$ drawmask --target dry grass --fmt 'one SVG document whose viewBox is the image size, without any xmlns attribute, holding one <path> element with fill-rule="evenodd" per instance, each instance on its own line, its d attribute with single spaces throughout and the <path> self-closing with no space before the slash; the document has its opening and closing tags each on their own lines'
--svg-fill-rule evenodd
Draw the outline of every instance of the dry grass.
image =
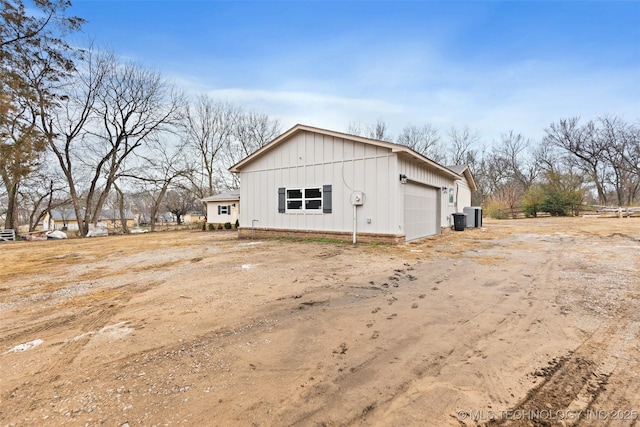
<svg viewBox="0 0 640 427">
<path fill-rule="evenodd" d="M 578 389 L 588 376 L 567 361 L 561 384 L 543 386 L 538 394 L 528 374 L 569 353 L 598 367 L 615 360 L 620 372 L 596 371 L 610 376 L 610 383 L 593 404 L 598 408 L 619 408 L 621 402 L 638 401 L 638 380 L 627 373 L 638 371 L 637 329 L 640 219 L 568 218 L 543 218 L 518 220 L 485 220 L 485 228 L 446 233 L 401 246 L 286 240 L 238 241 L 233 234 L 188 231 L 61 241 L 7 243 L 0 246 L 4 271 L 0 275 L 0 354 L 1 358 L 0 425 L 130 424 L 151 425 L 182 423 L 206 426 L 214 418 L 219 425 L 336 425 L 352 419 L 351 424 L 410 425 L 461 425 L 454 412 L 462 408 L 512 408 L 528 395 L 533 403 L 556 404 L 570 386 Z M 42 345 L 19 354 L 8 349 L 41 338 Z M 11 397 L 3 407 L 3 395 Z"/>
</svg>

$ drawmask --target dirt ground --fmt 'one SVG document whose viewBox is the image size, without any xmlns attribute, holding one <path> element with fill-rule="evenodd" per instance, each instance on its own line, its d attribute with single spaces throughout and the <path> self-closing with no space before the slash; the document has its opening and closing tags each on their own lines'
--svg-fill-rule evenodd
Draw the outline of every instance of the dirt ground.
<svg viewBox="0 0 640 427">
<path fill-rule="evenodd" d="M 640 219 L 549 218 L 511 221 L 485 221 L 485 228 L 449 233 L 398 247 L 287 240 L 240 241 L 232 233 L 191 231 L 59 241 L 2 243 L 0 249 L 0 426 L 9 425 L 146 425 L 277 425 L 470 426 L 474 425 L 640 426 Z"/>
</svg>

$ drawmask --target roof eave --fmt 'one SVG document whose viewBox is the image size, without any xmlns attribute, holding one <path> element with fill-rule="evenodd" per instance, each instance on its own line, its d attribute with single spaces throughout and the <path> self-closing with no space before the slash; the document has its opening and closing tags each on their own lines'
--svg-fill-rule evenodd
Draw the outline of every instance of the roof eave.
<svg viewBox="0 0 640 427">
<path fill-rule="evenodd" d="M 228 169 L 232 173 L 239 173 L 244 166 L 262 156 L 278 145 L 280 143 L 296 133 L 303 131 L 315 132 L 335 137 L 347 139 L 389 149 L 394 153 L 401 154 L 427 164 L 440 172 L 444 175 L 454 179 L 462 179 L 463 177 L 434 161 L 424 156 L 405 146 L 398 144 L 339 132 L 300 124 L 297 124 L 255 152 L 240 161 Z"/>
<path fill-rule="evenodd" d="M 450 178 L 455 179 L 462 179 L 462 177 L 456 173 L 432 160 L 412 150 L 407 147 L 403 147 L 398 145 L 398 146 L 392 149 L 392 152 L 400 154 L 414 159 L 427 164 L 441 172 Z"/>
<path fill-rule="evenodd" d="M 467 165 L 462 173 L 466 179 L 472 192 L 477 190 L 478 189 L 472 174 L 469 166 Z"/>
</svg>

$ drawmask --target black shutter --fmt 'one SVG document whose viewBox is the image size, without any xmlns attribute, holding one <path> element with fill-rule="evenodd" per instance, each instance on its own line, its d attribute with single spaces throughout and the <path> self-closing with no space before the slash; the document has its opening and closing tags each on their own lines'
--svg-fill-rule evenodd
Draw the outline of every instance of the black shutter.
<svg viewBox="0 0 640 427">
<path fill-rule="evenodd" d="M 221 205 L 219 205 L 217 206 L 218 210 L 218 215 L 222 214 L 221 213 Z"/>
<path fill-rule="evenodd" d="M 278 212 L 283 214 L 286 210 L 286 202 L 285 195 L 286 189 L 284 188 L 279 188 L 278 191 Z"/>
<path fill-rule="evenodd" d="M 331 213 L 332 211 L 332 186 L 330 185 L 323 185 L 323 213 Z"/>
</svg>

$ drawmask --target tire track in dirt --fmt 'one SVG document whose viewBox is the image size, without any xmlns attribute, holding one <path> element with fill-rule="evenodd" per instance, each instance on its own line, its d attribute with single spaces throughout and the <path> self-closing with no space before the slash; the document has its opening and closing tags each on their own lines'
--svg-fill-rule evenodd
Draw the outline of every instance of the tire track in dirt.
<svg viewBox="0 0 640 427">
<path fill-rule="evenodd" d="M 407 399 L 406 393 L 414 383 L 422 381 L 425 377 L 438 377 L 443 366 L 453 363 L 464 363 L 470 357 L 481 355 L 478 345 L 521 322 L 518 316 L 504 317 L 490 330 L 485 333 L 469 337 L 469 323 L 475 321 L 481 324 L 493 309 L 508 302 L 506 295 L 492 304 L 473 311 L 448 328 L 444 334 L 449 337 L 465 337 L 464 343 L 457 339 L 449 349 L 429 354 L 417 344 L 422 338 L 418 330 L 402 339 L 390 344 L 388 340 L 385 345 L 358 362 L 347 366 L 335 375 L 331 375 L 299 396 L 301 403 L 289 405 L 298 409 L 292 413 L 281 413 L 279 421 L 286 425 L 315 424 L 333 424 L 348 425 L 372 422 L 386 412 L 396 400 Z M 365 391 L 369 383 L 394 364 L 402 366 L 393 370 L 399 375 L 389 374 L 387 390 Z M 322 410 L 327 407 L 338 408 L 344 407 L 344 390 L 361 390 L 363 395 L 352 396 L 355 407 L 342 414 L 340 410 L 329 416 Z M 406 284 L 416 280 L 412 267 L 408 269 L 411 273 L 395 269 L 388 282 Z M 554 274 L 553 262 L 547 261 L 542 268 L 536 265 L 541 283 L 548 283 L 547 279 Z M 537 317 L 528 324 L 519 327 L 528 329 L 536 321 Z M 536 292 L 537 288 L 533 286 L 529 295 Z M 419 276 L 423 273 L 414 273 Z"/>
<path fill-rule="evenodd" d="M 388 398 L 377 401 L 362 410 L 361 415 L 350 420 L 344 425 L 365 424 L 375 424 L 375 420 L 381 418 L 385 419 L 394 408 L 403 407 L 425 407 L 419 403 L 423 395 L 410 390 L 428 378 L 428 382 L 437 381 L 443 367 L 465 364 L 470 360 L 484 357 L 484 349 L 487 343 L 500 341 L 518 331 L 525 334 L 536 324 L 540 322 L 541 317 L 537 313 L 542 311 L 545 301 L 539 298 L 540 284 L 548 284 L 557 270 L 556 263 L 549 259 L 540 265 L 526 265 L 512 275 L 515 277 L 520 276 L 532 279 L 527 287 L 527 297 L 522 300 L 523 307 L 513 306 L 514 310 L 526 310 L 527 318 L 517 315 L 506 316 L 495 322 L 491 320 L 490 311 L 509 302 L 508 295 L 494 303 L 460 319 L 455 326 L 446 331 L 447 337 L 464 337 L 464 340 L 452 340 L 452 346 L 446 351 L 426 359 L 422 355 L 422 361 L 410 370 L 411 374 L 403 381 L 396 385 Z M 476 335 L 469 335 L 469 323 L 488 324 L 493 323 L 495 327 Z M 487 382 L 500 383 L 500 371 L 483 380 Z M 417 352 L 412 357 L 421 357 Z M 410 422 L 418 422 L 419 417 Z M 517 312 L 509 310 L 513 315 Z M 407 419 L 399 422 L 406 423 Z"/>
<path fill-rule="evenodd" d="M 8 391 L 2 399 L 12 403 L 11 408 L 13 416 L 48 406 L 52 396 L 63 394 L 67 379 L 58 372 L 64 372 L 75 360 L 92 337 L 92 332 L 102 329 L 109 324 L 111 319 L 125 308 L 128 301 L 135 296 L 145 292 L 163 282 L 153 282 L 148 284 L 140 286 L 123 285 L 117 288 L 122 291 L 103 302 L 99 306 L 57 319 L 43 322 L 12 334 L 11 339 L 44 332 L 50 332 L 62 328 L 68 329 L 73 328 L 81 329 L 83 333 L 77 337 L 60 342 L 55 354 L 55 358 L 34 375 L 35 380 L 26 380 L 20 385 Z M 0 421 L 4 414 L 0 411 Z"/>
<path fill-rule="evenodd" d="M 25 327 L 18 327 L 2 330 L 0 332 L 0 346 L 5 347 L 5 346 L 10 347 L 15 344 L 22 342 L 27 339 L 45 332 L 69 326 L 94 310 L 86 310 L 81 313 L 66 315 L 57 318 L 40 321 Z"/>
<path fill-rule="evenodd" d="M 409 248 L 389 250 L 345 247 L 342 254 L 325 244 L 307 243 L 303 246 L 273 243 L 265 255 L 202 257 L 196 265 L 192 254 L 208 253 L 201 246 L 189 252 L 190 272 L 179 264 L 162 277 L 176 282 L 133 301 L 113 297 L 64 301 L 59 315 L 79 317 L 44 334 L 53 337 L 68 337 L 110 321 L 99 318 L 113 308 L 102 301 L 129 306 L 111 314 L 113 320 L 134 319 L 141 332 L 117 343 L 103 337 L 71 348 L 68 365 L 59 364 L 57 352 L 70 343 L 62 340 L 28 353 L 7 356 L 7 361 L 16 361 L 15 375 L 3 390 L 17 386 L 17 399 L 0 399 L 0 424 L 149 425 L 157 424 L 232 425 L 457 425 L 453 404 L 464 408 L 513 408 L 546 379 L 571 367 L 591 375 L 568 407 L 615 409 L 630 404 L 629 397 L 638 395 L 637 327 L 631 313 L 618 313 L 621 319 L 608 317 L 625 295 L 614 293 L 615 299 L 597 298 L 609 292 L 606 282 L 593 296 L 591 288 L 580 292 L 580 282 L 557 271 L 562 251 L 577 252 L 576 260 L 586 254 L 579 241 L 546 236 L 547 243 L 538 243 L 527 228 L 521 238 L 496 242 L 472 253 L 457 250 L 480 246 L 463 242 L 434 261 L 426 249 L 422 260 L 413 252 L 409 255 L 418 272 L 402 266 Z M 608 330 L 615 337 L 604 345 L 621 346 L 619 353 L 604 350 L 601 360 L 570 360 L 581 342 L 593 339 L 594 346 Z M 37 331 L 45 316 L 55 320 L 57 314 L 29 306 L 11 325 L 21 321 Z M 578 309 L 587 302 L 597 308 L 601 300 L 610 305 L 596 313 Z M 57 370 L 61 377 L 43 384 L 44 369 Z M 29 405 L 23 390 L 43 396 L 37 405 Z M 626 330 L 607 329 L 608 323 L 626 321 Z M 449 235 L 450 242 L 467 237 L 467 233 Z M 239 269 L 250 261 L 261 268 Z M 4 330 L 17 339 L 18 327 Z M 608 380 L 602 388 L 594 373 Z M 591 338 L 584 335 L 604 324 Z M 582 420 L 580 426 L 602 425 Z M 582 349 L 585 357 L 596 350 Z M 414 281 L 396 269 L 417 277 Z M 30 361 L 38 362 L 37 369 L 30 368 Z M 542 376 L 530 376 L 537 368 Z"/>
<path fill-rule="evenodd" d="M 26 340 L 31 340 L 35 336 L 40 335 L 45 332 L 52 334 L 59 330 L 63 331 L 77 327 L 84 328 L 84 323 L 95 315 L 96 307 L 94 306 L 88 309 L 82 309 L 77 312 L 43 320 L 39 317 L 35 317 L 36 321 L 29 324 L 0 330 L 0 346 L 10 347 Z M 89 300 L 93 303 L 99 298 L 103 301 L 99 304 L 119 304 L 123 306 L 134 296 L 145 292 L 163 283 L 158 280 L 141 286 L 135 286 L 130 284 L 109 288 L 108 297 L 104 299 L 105 293 L 103 288 L 95 288 L 92 293 L 76 296 L 63 302 L 57 303 L 66 309 L 76 310 L 85 307 L 81 304 Z M 91 321 L 86 325 L 91 327 Z"/>
<path fill-rule="evenodd" d="M 611 371 L 606 370 L 604 362 L 611 357 L 609 349 L 616 348 L 618 339 L 616 326 L 600 327 L 574 350 L 565 356 L 552 360 L 547 367 L 534 374 L 544 378 L 543 382 L 530 390 L 524 398 L 508 412 L 513 415 L 487 422 L 485 426 L 496 426 L 507 425 L 511 426 L 558 425 L 577 425 L 569 420 L 561 420 L 555 416 L 561 417 L 573 411 L 587 410 L 598 397 L 606 390 Z M 580 424 L 580 419 L 576 418 L 575 422 Z"/>
<path fill-rule="evenodd" d="M 573 349 L 566 354 L 552 359 L 547 365 L 532 374 L 545 379 L 529 391 L 524 398 L 498 418 L 484 423 L 485 426 L 577 426 L 599 426 L 603 425 L 630 426 L 636 425 L 640 416 L 638 402 L 631 402 L 627 396 L 640 394 L 640 384 L 630 373 L 637 372 L 638 365 L 636 340 L 638 331 L 628 332 L 637 321 L 633 303 L 618 308 L 614 315 L 605 317 L 604 322 Z M 618 416 L 626 414 L 629 419 L 611 419 L 614 411 Z M 566 307 L 560 306 L 560 314 L 566 314 Z M 566 254 L 559 252 L 557 256 L 567 258 Z M 632 355 L 621 359 L 618 355 L 622 354 Z M 555 301 L 560 299 L 558 294 Z"/>
</svg>

